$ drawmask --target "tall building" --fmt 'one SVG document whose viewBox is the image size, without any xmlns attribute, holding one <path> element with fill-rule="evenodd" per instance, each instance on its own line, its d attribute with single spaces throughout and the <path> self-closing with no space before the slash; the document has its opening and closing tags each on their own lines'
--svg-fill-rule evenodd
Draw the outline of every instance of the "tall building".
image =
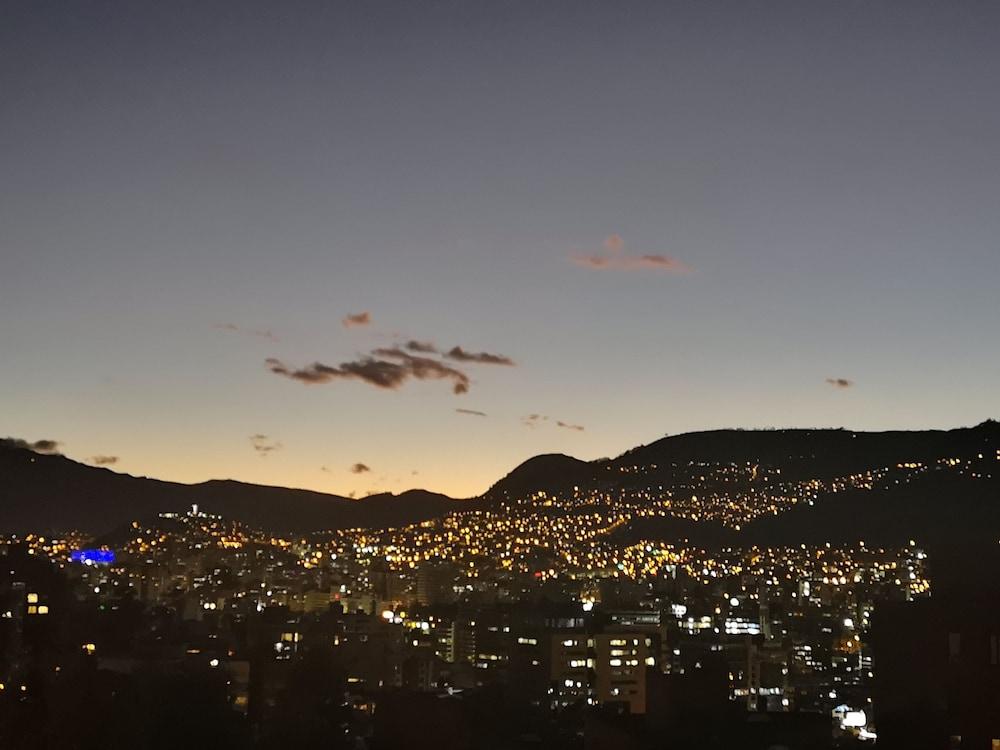
<svg viewBox="0 0 1000 750">
<path fill-rule="evenodd" d="M 656 666 L 651 638 L 643 633 L 632 631 L 606 632 L 588 635 L 578 630 L 552 634 L 551 641 L 550 677 L 552 707 L 557 709 L 579 703 L 591 705 L 623 705 L 632 714 L 642 714 L 646 712 L 647 670 Z"/>
</svg>

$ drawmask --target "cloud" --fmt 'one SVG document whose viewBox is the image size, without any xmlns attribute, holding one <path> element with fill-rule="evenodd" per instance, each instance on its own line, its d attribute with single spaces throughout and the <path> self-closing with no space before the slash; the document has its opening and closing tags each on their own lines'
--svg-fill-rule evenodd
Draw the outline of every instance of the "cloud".
<svg viewBox="0 0 1000 750">
<path fill-rule="evenodd" d="M 59 448 L 63 444 L 59 441 L 48 439 L 42 439 L 35 441 L 28 441 L 18 438 L 8 437 L 0 440 L 0 444 L 9 447 L 24 449 L 43 454 L 52 454 L 57 453 Z"/>
<path fill-rule="evenodd" d="M 527 427 L 532 428 L 544 422 L 553 422 L 557 427 L 570 430 L 583 432 L 586 429 L 581 425 L 569 423 L 559 420 L 550 420 L 550 416 L 538 414 L 530 414 L 522 418 L 522 423 Z"/>
<path fill-rule="evenodd" d="M 486 413 L 481 411 L 470 409 L 460 408 L 456 408 L 455 411 L 456 413 L 481 417 L 485 417 L 488 415 Z"/>
<path fill-rule="evenodd" d="M 840 389 L 845 389 L 854 386 L 854 381 L 844 378 L 839 377 L 835 378 L 826 378 L 825 382 L 834 387 Z"/>
<path fill-rule="evenodd" d="M 353 464 L 350 468 L 351 473 L 358 474 L 366 473 L 371 471 L 370 467 L 363 463 L 358 462 L 358 463 Z"/>
<path fill-rule="evenodd" d="M 302 368 L 291 368 L 278 359 L 270 358 L 265 362 L 268 369 L 273 373 L 293 379 L 306 384 L 324 384 L 340 379 L 356 379 L 376 387 L 386 389 L 398 389 L 410 379 L 425 380 L 451 380 L 453 393 L 462 394 L 469 390 L 470 378 L 463 372 L 437 360 L 412 355 L 397 347 L 375 349 L 370 355 L 334 366 L 317 362 Z"/>
<path fill-rule="evenodd" d="M 104 466 L 117 464 L 119 460 L 119 456 L 105 455 L 96 455 L 90 458 L 91 462 L 99 466 Z"/>
<path fill-rule="evenodd" d="M 216 324 L 215 328 L 229 332 L 252 336 L 268 340 L 274 342 L 278 342 L 278 337 L 269 329 L 250 329 L 239 326 L 233 323 L 223 323 L 221 324 Z"/>
<path fill-rule="evenodd" d="M 508 366 L 514 366 L 515 362 L 509 357 L 502 355 L 483 352 L 475 353 L 466 351 L 461 346 L 455 346 L 443 355 L 446 357 L 455 361 Z"/>
<path fill-rule="evenodd" d="M 570 256 L 570 260 L 580 266 L 594 270 L 638 271 L 649 270 L 680 274 L 688 273 L 693 270 L 683 262 L 675 258 L 659 254 L 646 254 L 635 256 L 631 256 L 624 253 L 624 241 L 620 235 L 614 234 L 606 238 L 603 243 L 604 248 L 610 254 L 576 255 Z"/>
<path fill-rule="evenodd" d="M 278 358 L 267 358 L 264 363 L 270 372 L 310 385 L 328 383 L 340 379 L 356 379 L 378 388 L 393 390 L 398 389 L 411 380 L 450 380 L 454 394 L 463 394 L 469 391 L 471 380 L 466 372 L 438 358 L 423 355 L 437 355 L 453 362 L 510 366 L 516 363 L 508 356 L 486 352 L 470 352 L 457 345 L 443 353 L 430 341 L 410 340 L 402 344 L 378 348 L 353 360 L 334 365 L 318 362 L 302 367 L 291 367 Z"/>
<path fill-rule="evenodd" d="M 344 327 L 365 326 L 371 324 L 371 317 L 369 312 L 363 311 L 365 312 L 349 314 L 344 317 L 341 322 Z"/>
<path fill-rule="evenodd" d="M 410 340 L 403 346 L 408 350 L 412 352 L 431 354 L 438 353 L 438 349 L 433 343 L 415 340 Z"/>
<path fill-rule="evenodd" d="M 457 362 L 514 366 L 515 362 L 508 356 L 483 352 L 470 352 L 459 346 L 455 346 L 445 352 L 441 352 L 433 342 L 414 340 L 409 340 L 403 346 L 407 351 L 426 354 L 440 354 L 444 357 Z"/>
<path fill-rule="evenodd" d="M 279 450 L 284 446 L 279 442 L 274 440 L 263 434 L 256 434 L 249 437 L 253 449 L 263 458 L 275 451 Z"/>
<path fill-rule="evenodd" d="M 660 255 L 653 255 L 610 257 L 595 255 L 591 256 L 571 256 L 572 260 L 578 265 L 595 270 L 609 270 L 636 271 L 650 269 L 680 274 L 692 272 L 692 269 L 681 261 L 671 257 Z"/>
</svg>

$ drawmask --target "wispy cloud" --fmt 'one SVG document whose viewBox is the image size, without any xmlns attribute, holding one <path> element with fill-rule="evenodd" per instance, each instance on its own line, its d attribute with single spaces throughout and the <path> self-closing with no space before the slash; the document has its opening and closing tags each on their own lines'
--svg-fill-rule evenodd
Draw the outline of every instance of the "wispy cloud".
<svg viewBox="0 0 1000 750">
<path fill-rule="evenodd" d="M 359 462 L 354 464 L 350 467 L 351 473 L 358 474 L 366 473 L 371 471 L 371 468 L 367 465 Z"/>
<path fill-rule="evenodd" d="M 447 379 L 453 381 L 453 391 L 457 394 L 465 393 L 469 390 L 470 380 L 467 374 L 458 369 L 437 360 L 422 356 L 416 356 L 396 347 L 374 349 L 372 353 L 374 356 L 397 360 L 401 366 L 408 375 L 420 380 L 435 379 Z"/>
<path fill-rule="evenodd" d="M 249 437 L 250 442 L 253 448 L 258 454 L 262 458 L 275 451 L 279 450 L 284 446 L 278 441 L 274 440 L 263 434 L 256 434 Z"/>
<path fill-rule="evenodd" d="M 447 358 L 456 361 L 472 363 L 510 366 L 514 366 L 515 362 L 508 356 L 483 352 L 476 353 L 467 351 L 459 346 L 454 346 L 443 355 Z"/>
<path fill-rule="evenodd" d="M 430 354 L 439 353 L 437 348 L 432 342 L 414 340 L 410 340 L 403 346 L 408 350 L 412 352 Z"/>
<path fill-rule="evenodd" d="M 324 384 L 340 379 L 356 379 L 378 388 L 392 390 L 400 388 L 410 380 L 450 380 L 454 394 L 468 393 L 471 383 L 469 375 L 462 369 L 450 363 L 514 366 L 515 362 L 508 356 L 487 352 L 471 352 L 458 345 L 444 352 L 431 341 L 411 339 L 405 342 L 377 348 L 352 360 L 333 365 L 317 361 L 302 367 L 293 367 L 276 358 L 269 358 L 264 362 L 269 371 L 305 384 Z M 348 317 L 357 318 L 368 313 Z"/>
<path fill-rule="evenodd" d="M 357 313 L 352 313 L 345 316 L 341 322 L 344 327 L 366 326 L 371 323 L 371 317 L 368 311 Z"/>
<path fill-rule="evenodd" d="M 622 271 L 636 271 L 649 270 L 680 274 L 692 272 L 691 267 L 676 258 L 660 254 L 627 255 L 624 251 L 625 242 L 620 235 L 614 234 L 606 238 L 603 244 L 606 254 L 571 255 L 570 260 L 579 266 L 595 270 Z"/>
<path fill-rule="evenodd" d="M 560 428 L 581 432 L 586 429 L 581 425 L 565 422 L 561 420 L 551 419 L 549 416 L 540 414 L 529 414 L 521 419 L 523 425 L 527 427 L 532 428 L 547 422 L 551 422 Z"/>
<path fill-rule="evenodd" d="M 450 380 L 454 394 L 462 394 L 468 392 L 471 381 L 467 374 L 437 360 L 412 355 L 397 347 L 375 349 L 371 355 L 333 366 L 318 362 L 299 368 L 291 368 L 273 357 L 266 360 L 266 365 L 271 372 L 307 384 L 324 384 L 340 379 L 356 379 L 378 388 L 394 390 L 399 388 L 411 379 L 424 380 Z"/>
<path fill-rule="evenodd" d="M 96 465 L 101 466 L 116 465 L 119 460 L 119 456 L 107 455 L 95 455 L 90 458 L 90 461 Z"/>
<path fill-rule="evenodd" d="M 25 449 L 38 453 L 47 454 L 52 454 L 57 453 L 59 448 L 63 444 L 59 441 L 48 439 L 42 439 L 35 441 L 28 441 L 18 438 L 8 437 L 0 440 L 0 444 L 10 447 Z"/>
<path fill-rule="evenodd" d="M 471 409 L 460 408 L 456 408 L 454 412 L 461 414 L 474 416 L 485 417 L 488 415 L 484 412 L 480 411 Z"/>
<path fill-rule="evenodd" d="M 439 354 L 445 358 L 459 362 L 468 363 L 512 366 L 516 364 L 513 359 L 505 355 L 482 352 L 471 352 L 457 345 L 446 351 L 439 350 L 437 346 L 430 341 L 410 340 L 401 346 L 408 351 L 426 354 Z"/>
<path fill-rule="evenodd" d="M 279 338 L 269 329 L 259 329 L 245 328 L 233 323 L 215 324 L 215 328 L 229 332 L 261 338 L 273 342 L 277 342 Z"/>
<path fill-rule="evenodd" d="M 840 377 L 835 378 L 831 377 L 825 380 L 826 383 L 838 389 L 844 389 L 852 387 L 855 385 L 854 381 Z"/>
</svg>

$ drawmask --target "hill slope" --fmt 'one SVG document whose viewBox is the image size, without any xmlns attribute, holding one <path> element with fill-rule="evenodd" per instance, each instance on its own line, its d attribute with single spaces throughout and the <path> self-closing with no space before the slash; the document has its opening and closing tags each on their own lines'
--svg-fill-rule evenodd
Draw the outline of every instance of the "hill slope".
<svg viewBox="0 0 1000 750">
<path fill-rule="evenodd" d="M 248 484 L 229 480 L 215 480 L 192 485 L 142 478 L 80 464 L 60 455 L 41 455 L 25 449 L 0 444 L 0 529 L 7 531 L 74 529 L 102 533 L 135 519 L 151 517 L 163 511 L 181 511 L 196 503 L 204 511 L 270 530 L 299 533 L 312 530 L 370 526 L 393 526 L 420 521 L 466 506 L 446 496 L 415 489 L 398 496 L 384 494 L 358 500 L 311 491 Z"/>
<path fill-rule="evenodd" d="M 631 450 L 614 459 L 586 462 L 561 454 L 544 454 L 527 460 L 493 485 L 479 501 L 459 501 L 437 494 L 415 489 L 397 496 L 384 494 L 357 500 L 315 492 L 226 481 L 212 481 L 191 485 L 135 477 L 81 464 L 59 455 L 42 455 L 0 440 L 0 532 L 78 528 L 99 533 L 160 512 L 182 510 L 196 503 L 204 510 L 268 530 L 297 533 L 324 529 L 397 526 L 438 517 L 449 512 L 524 499 L 535 492 L 566 493 L 576 487 L 586 490 L 640 489 L 654 497 L 673 487 L 679 494 L 717 490 L 725 493 L 761 481 L 827 479 L 910 461 L 934 462 L 944 457 L 982 457 L 993 466 L 1000 450 L 1000 423 L 988 421 L 975 427 L 944 431 L 864 433 L 840 429 L 808 430 L 723 430 L 671 436 Z M 948 532 L 951 538 L 998 526 L 993 505 L 996 483 L 969 485 L 951 480 L 918 484 L 896 493 L 839 493 L 816 504 L 749 524 L 737 540 L 728 529 L 674 520 L 660 527 L 665 536 L 738 543 L 755 542 L 793 543 L 835 537 L 863 538 L 854 528 L 879 529 L 882 536 L 913 536 L 920 530 Z M 724 467 L 738 465 L 745 474 L 749 464 L 772 468 L 769 480 L 734 480 Z M 628 533 L 643 533 L 642 523 Z"/>
</svg>

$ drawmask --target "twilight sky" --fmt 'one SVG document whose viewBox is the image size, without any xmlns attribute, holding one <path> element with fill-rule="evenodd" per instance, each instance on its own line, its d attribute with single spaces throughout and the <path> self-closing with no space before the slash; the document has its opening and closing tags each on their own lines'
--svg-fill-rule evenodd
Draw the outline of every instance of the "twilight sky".
<svg viewBox="0 0 1000 750">
<path fill-rule="evenodd" d="M 221 476 L 349 494 L 421 486 L 461 496 L 478 493 L 523 459 L 543 451 L 596 459 L 676 432 L 727 426 L 845 426 L 861 429 L 953 427 L 1000 415 L 1000 2 L 865 1 L 484 2 L 40 2 L 9 0 L 0 7 L 0 434 L 58 440 L 68 456 L 130 472 L 187 482 Z"/>
</svg>

